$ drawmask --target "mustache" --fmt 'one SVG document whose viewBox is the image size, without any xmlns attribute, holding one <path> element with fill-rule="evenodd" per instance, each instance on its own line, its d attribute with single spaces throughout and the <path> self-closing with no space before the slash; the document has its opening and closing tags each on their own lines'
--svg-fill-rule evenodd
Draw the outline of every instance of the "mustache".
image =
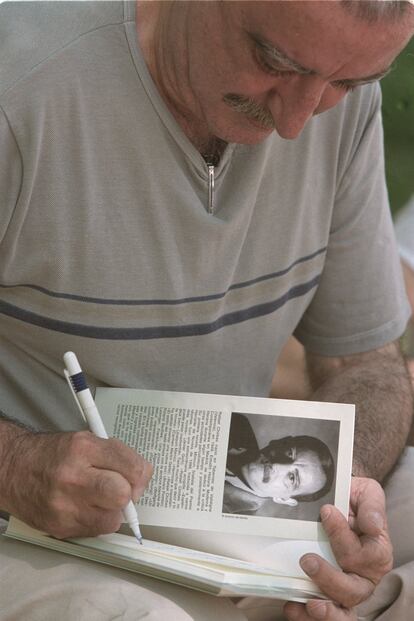
<svg viewBox="0 0 414 621">
<path fill-rule="evenodd" d="M 223 100 L 232 110 L 242 113 L 263 127 L 263 129 L 275 129 L 275 124 L 271 112 L 253 100 L 247 97 L 232 93 L 224 95 Z"/>
</svg>

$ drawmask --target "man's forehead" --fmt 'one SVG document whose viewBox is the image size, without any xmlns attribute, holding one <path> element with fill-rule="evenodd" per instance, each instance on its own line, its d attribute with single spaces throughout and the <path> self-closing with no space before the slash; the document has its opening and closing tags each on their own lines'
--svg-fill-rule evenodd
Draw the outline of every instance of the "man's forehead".
<svg viewBox="0 0 414 621">
<path fill-rule="evenodd" d="M 253 2 L 237 3 L 245 6 L 239 8 L 241 19 L 240 23 L 246 34 L 246 38 L 252 36 L 271 52 L 278 51 L 286 60 L 302 69 L 301 73 L 312 73 L 330 81 L 349 79 L 352 85 L 369 82 L 379 79 L 387 73 L 395 58 L 407 43 L 414 30 L 414 11 L 409 10 L 410 18 L 389 19 L 384 18 L 372 23 L 357 16 L 343 8 L 341 0 L 319 1 L 276 0 L 271 2 Z"/>
<path fill-rule="evenodd" d="M 317 464 L 318 468 L 320 465 L 320 460 L 317 453 L 313 449 L 299 448 L 296 452 L 295 459 L 295 463 L 299 462 L 305 464 Z"/>
<path fill-rule="evenodd" d="M 326 475 L 323 471 L 319 464 L 313 464 L 299 470 L 300 484 L 298 488 L 297 493 L 312 493 L 319 490 L 325 484 L 326 480 Z"/>
</svg>

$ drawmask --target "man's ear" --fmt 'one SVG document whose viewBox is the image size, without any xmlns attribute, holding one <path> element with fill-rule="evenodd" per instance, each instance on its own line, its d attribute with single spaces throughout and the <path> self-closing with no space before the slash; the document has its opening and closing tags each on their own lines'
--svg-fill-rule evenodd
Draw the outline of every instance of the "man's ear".
<svg viewBox="0 0 414 621">
<path fill-rule="evenodd" d="M 284 505 L 292 507 L 294 507 L 298 505 L 298 501 L 294 498 L 289 498 L 273 497 L 273 502 Z"/>
</svg>

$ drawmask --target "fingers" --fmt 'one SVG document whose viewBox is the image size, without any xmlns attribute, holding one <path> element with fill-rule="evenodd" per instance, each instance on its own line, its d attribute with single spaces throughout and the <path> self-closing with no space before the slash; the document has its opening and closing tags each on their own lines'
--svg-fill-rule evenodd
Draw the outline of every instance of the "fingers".
<svg viewBox="0 0 414 621">
<path fill-rule="evenodd" d="M 318 556 L 313 554 L 302 556 L 300 563 L 302 568 L 307 574 L 317 585 L 325 595 L 345 608 L 351 608 L 363 601 L 371 594 L 375 586 L 373 582 L 365 578 L 352 573 L 346 573 L 333 567 L 326 561 Z"/>
<path fill-rule="evenodd" d="M 99 450 L 91 459 L 91 463 L 98 469 L 98 473 L 104 477 L 104 480 L 97 478 L 96 483 L 96 489 L 94 497 L 99 496 L 99 488 L 106 493 L 108 497 L 113 493 L 113 507 L 121 506 L 123 507 L 128 503 L 131 498 L 135 503 L 142 496 L 153 474 L 153 468 L 151 464 L 129 447 L 117 439 L 102 440 L 99 446 Z M 128 493 L 128 499 L 121 505 L 118 503 L 125 501 L 125 493 Z M 128 492 L 125 486 L 125 480 L 129 482 Z M 98 506 L 107 506 L 97 501 Z M 109 471 L 113 471 L 113 476 L 110 476 Z M 124 479 L 123 483 L 119 475 Z"/>
<path fill-rule="evenodd" d="M 88 480 L 82 491 L 82 497 L 87 504 L 101 509 L 114 510 L 122 510 L 128 503 L 131 499 L 131 487 L 127 480 L 121 475 L 115 471 L 91 468 L 89 472 Z"/>
<path fill-rule="evenodd" d="M 143 469 L 140 475 L 139 479 L 136 483 L 132 483 L 132 500 L 136 503 L 143 494 L 149 483 L 153 474 L 153 467 L 151 463 L 142 458 L 143 460 Z"/>
<path fill-rule="evenodd" d="M 349 610 L 368 598 L 383 575 L 392 568 L 392 548 L 386 526 L 384 496 L 381 488 L 376 482 L 365 479 L 356 479 L 353 484 L 351 504 L 352 519 L 349 524 L 344 516 L 333 506 L 325 505 L 321 511 L 322 524 L 328 536 L 333 553 L 342 571 L 332 566 L 325 560 L 314 554 L 304 555 L 301 559 L 301 567 L 327 597 Z"/>
<path fill-rule="evenodd" d="M 352 480 L 351 491 L 351 507 L 353 512 L 356 517 L 356 524 L 360 532 L 371 536 L 375 536 L 379 535 L 386 525 L 385 498 L 384 493 L 380 485 L 372 479 L 354 477 Z"/>
<path fill-rule="evenodd" d="M 47 527 L 47 532 L 58 539 L 64 539 L 74 537 L 93 537 L 102 534 L 108 534 L 117 531 L 120 527 L 123 521 L 123 516 L 121 511 L 103 510 L 86 505 L 82 507 L 73 506 L 73 513 L 62 516 L 56 516 L 55 521 L 50 517 Z"/>
<path fill-rule="evenodd" d="M 24 521 L 59 538 L 93 535 L 116 531 L 122 521 L 122 510 L 132 498 L 137 501 L 147 485 L 152 473 L 151 465 L 124 444 L 116 440 L 101 439 L 88 432 L 27 435 L 25 450 L 21 453 L 14 469 L 11 484 L 13 491 L 6 509 Z"/>
<path fill-rule="evenodd" d="M 78 524 L 80 525 L 82 534 L 77 534 L 76 536 L 89 536 L 87 537 L 96 536 L 102 534 L 108 534 L 116 532 L 124 521 L 122 512 L 114 510 L 106 510 L 104 511 L 97 509 L 93 511 L 90 510 L 79 514 Z M 79 533 L 79 529 L 76 530 Z"/>
<path fill-rule="evenodd" d="M 342 565 L 339 559 L 346 559 L 350 554 L 353 558 L 361 553 L 362 545 L 358 536 L 350 527 L 347 520 L 339 510 L 330 505 L 324 505 L 320 511 L 323 527 L 327 535 L 335 557 L 340 565 Z"/>
<path fill-rule="evenodd" d="M 72 435 L 71 447 L 70 448 L 72 454 L 98 469 L 111 470 L 120 474 L 128 481 L 136 494 L 141 495 L 148 483 L 152 473 L 152 469 L 150 465 L 144 458 L 122 442 L 114 438 L 108 439 L 101 439 L 88 432 L 81 432 Z"/>
<path fill-rule="evenodd" d="M 148 484 L 152 474 L 152 466 L 141 456 L 118 440 L 97 438 L 88 432 L 72 434 L 67 457 L 62 461 L 56 471 L 55 482 L 59 490 L 64 491 L 69 495 L 80 498 L 89 505 L 105 509 L 119 510 L 125 507 L 132 497 L 135 502 L 140 497 Z"/>
<path fill-rule="evenodd" d="M 325 621 L 357 621 L 356 613 L 352 610 L 340 607 L 330 601 L 318 600 L 309 600 L 306 605 L 293 602 L 288 602 L 284 608 L 284 613 L 289 621 L 312 621 L 316 620 Z"/>
<path fill-rule="evenodd" d="M 84 482 L 82 492 L 84 498 L 91 506 L 95 506 L 104 509 L 121 509 L 125 508 L 129 501 L 137 502 L 143 493 L 151 477 L 152 471 L 152 466 L 147 462 L 145 462 L 143 473 L 141 477 L 140 483 L 132 489 L 130 484 L 122 475 L 115 471 L 92 468 L 88 469 L 88 480 Z"/>
<path fill-rule="evenodd" d="M 379 485 L 374 481 L 366 479 L 360 479 L 353 488 L 353 508 L 355 515 L 350 525 L 342 514 L 335 508 L 328 505 L 323 507 L 321 511 L 322 524 L 328 536 L 333 552 L 338 563 L 344 571 L 368 580 L 376 585 L 385 573 L 391 570 L 393 562 L 392 547 L 386 525 L 384 495 Z"/>
</svg>

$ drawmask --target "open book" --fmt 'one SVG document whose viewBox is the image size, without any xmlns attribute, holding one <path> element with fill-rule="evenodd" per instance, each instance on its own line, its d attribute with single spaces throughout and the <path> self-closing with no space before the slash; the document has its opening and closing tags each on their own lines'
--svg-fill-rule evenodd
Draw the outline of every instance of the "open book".
<svg viewBox="0 0 414 621">
<path fill-rule="evenodd" d="M 347 516 L 348 510 L 352 458 L 354 409 L 352 405 L 131 389 L 97 388 L 96 401 L 108 434 L 119 438 L 145 456 L 154 466 L 154 474 L 150 484 L 137 506 L 145 543 L 140 547 L 132 536 L 119 533 L 90 538 L 61 541 L 33 529 L 12 517 L 5 535 L 64 552 L 151 576 L 217 595 L 253 595 L 300 601 L 313 597 L 322 597 L 316 586 L 301 570 L 298 559 L 305 553 L 314 551 L 335 564 L 330 547 L 319 520 L 319 508 L 326 503 L 334 504 Z"/>
</svg>

